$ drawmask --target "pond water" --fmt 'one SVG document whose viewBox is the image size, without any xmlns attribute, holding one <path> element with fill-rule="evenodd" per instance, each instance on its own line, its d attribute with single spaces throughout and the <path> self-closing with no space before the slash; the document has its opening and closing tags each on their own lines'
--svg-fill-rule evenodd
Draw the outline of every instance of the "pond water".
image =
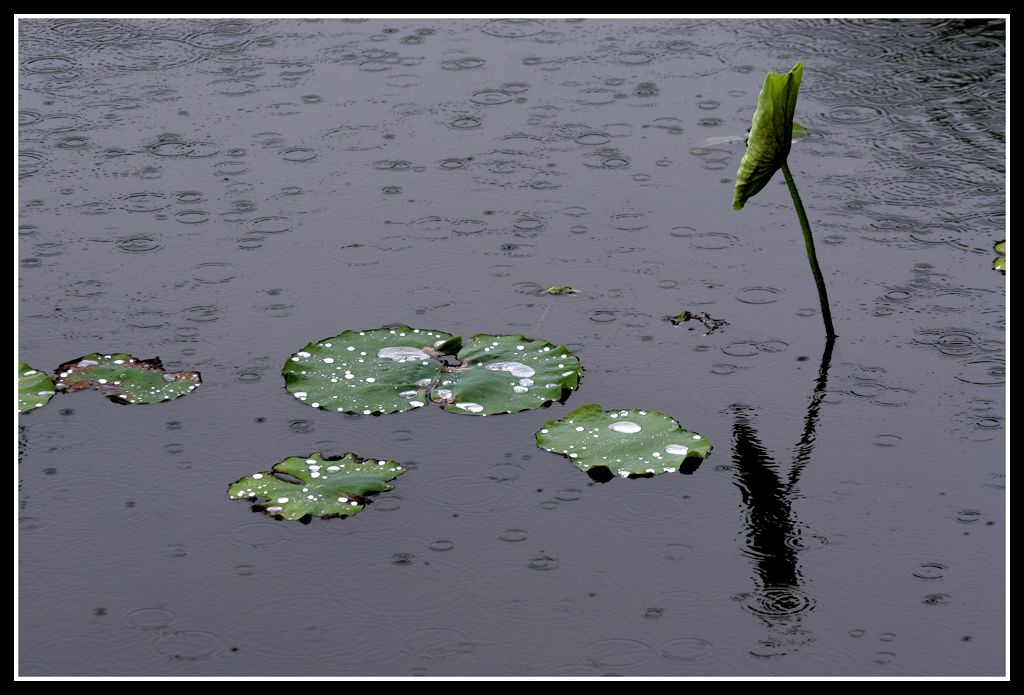
<svg viewBox="0 0 1024 695">
<path fill-rule="evenodd" d="M 157 405 L 117 406 L 93 391 L 61 396 L 20 420 L 19 666 L 21 675 L 664 675 L 1001 675 L 1005 666 L 1005 278 L 992 271 L 992 244 L 1005 236 L 1005 26 L 1002 20 L 829 21 L 761 20 L 20 20 L 20 355 L 42 370 L 94 351 L 123 352 L 202 372 L 204 385 L 188 397 Z M 382 417 L 342 416 L 304 406 L 286 393 L 280 370 L 288 356 L 312 340 L 394 322 L 456 334 L 519 333 L 570 346 L 586 369 L 579 389 L 566 403 L 513 415 L 458 418 L 434 406 Z M 542 424 L 587 403 L 662 411 L 712 441 L 715 451 L 695 472 L 599 483 L 533 442 Z M 316 452 L 393 458 L 411 469 L 357 517 L 300 524 L 274 520 L 226 497 L 227 484 L 289 456 Z M 733 180 L 765 70 L 787 71 L 799 59 L 806 66 L 796 116 L 809 130 L 789 158 L 815 231 L 839 340 L 828 350 L 795 213 L 780 175 L 739 213 L 731 209 Z M 663 320 L 686 309 L 729 322 L 719 332 Z M 580 293 L 553 297 L 538 291 L 560 283 Z"/>
</svg>

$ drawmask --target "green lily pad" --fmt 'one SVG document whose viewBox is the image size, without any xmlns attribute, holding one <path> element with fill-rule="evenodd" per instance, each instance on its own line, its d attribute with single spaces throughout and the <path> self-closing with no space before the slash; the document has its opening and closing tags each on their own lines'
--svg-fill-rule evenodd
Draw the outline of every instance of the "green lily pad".
<svg viewBox="0 0 1024 695">
<path fill-rule="evenodd" d="M 674 419 L 659 412 L 635 409 L 605 411 L 599 404 L 587 404 L 573 411 L 560 420 L 553 420 L 546 423 L 536 436 L 537 446 L 551 452 L 567 456 L 581 471 L 604 467 L 613 475 L 625 477 L 678 471 L 686 459 L 704 460 L 709 454 L 712 446 L 709 440 L 698 434 L 682 429 Z"/>
<path fill-rule="evenodd" d="M 442 370 L 441 379 L 431 395 L 434 401 L 442 404 L 447 411 L 462 414 L 484 415 L 515 412 L 540 407 L 548 403 L 565 399 L 578 385 L 582 370 L 578 359 L 565 346 L 556 346 L 546 341 L 529 339 L 519 335 L 501 336 L 477 334 L 457 354 L 461 366 Z"/>
<path fill-rule="evenodd" d="M 172 400 L 188 394 L 203 382 L 198 372 L 165 372 L 159 357 L 147 360 L 140 360 L 124 353 L 104 354 L 92 353 L 60 365 L 57 369 L 56 390 L 68 393 L 89 388 L 99 391 L 115 402 L 126 404 L 147 404 Z"/>
<path fill-rule="evenodd" d="M 993 248 L 995 252 L 1000 255 L 993 262 L 993 269 L 1005 274 L 1007 267 L 1005 240 L 1003 240 L 996 243 Z"/>
<path fill-rule="evenodd" d="M 742 209 L 746 201 L 765 187 L 779 168 L 785 163 L 790 151 L 794 129 L 793 120 L 802 74 L 802 63 L 798 62 L 789 72 L 781 74 L 769 72 L 766 76 L 758 100 L 758 104 L 753 117 L 746 150 L 737 173 L 733 206 L 737 210 Z"/>
<path fill-rule="evenodd" d="M 255 501 L 260 498 L 266 498 L 267 502 L 258 502 L 254 507 L 276 518 L 294 521 L 314 516 L 324 518 L 353 516 L 365 508 L 368 496 L 393 489 L 388 483 L 407 471 L 392 460 L 360 459 L 354 454 L 348 453 L 341 457 L 325 457 L 317 451 L 306 457 L 288 457 L 267 471 L 243 477 L 228 487 L 228 498 L 235 500 Z M 279 475 L 289 476 L 298 482 L 293 482 L 283 479 Z"/>
<path fill-rule="evenodd" d="M 19 368 L 19 412 L 24 413 L 29 412 L 46 404 L 55 395 L 55 387 L 53 379 L 46 373 L 35 369 L 26 363 L 20 361 Z"/>
<path fill-rule="evenodd" d="M 475 335 L 464 348 L 461 338 L 439 331 L 398 326 L 362 331 L 345 331 L 337 336 L 309 344 L 290 357 L 283 370 L 287 390 L 300 401 L 320 409 L 369 415 L 402 412 L 437 402 L 453 413 L 481 415 L 513 412 L 538 407 L 564 398 L 576 388 L 582 372 L 578 359 L 562 346 L 518 336 Z"/>
<path fill-rule="evenodd" d="M 400 412 L 424 406 L 430 401 L 427 395 L 443 365 L 439 357 L 457 350 L 461 341 L 452 335 L 439 331 L 397 326 L 363 331 L 345 331 L 334 337 L 308 344 L 290 357 L 283 370 L 287 389 L 295 398 L 316 408 L 333 411 L 367 414 Z"/>
</svg>

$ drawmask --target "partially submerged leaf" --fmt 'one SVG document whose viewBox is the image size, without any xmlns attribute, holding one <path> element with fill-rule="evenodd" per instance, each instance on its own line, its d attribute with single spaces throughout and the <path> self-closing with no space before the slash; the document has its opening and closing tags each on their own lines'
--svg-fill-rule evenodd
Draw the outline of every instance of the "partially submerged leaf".
<svg viewBox="0 0 1024 695">
<path fill-rule="evenodd" d="M 769 72 L 766 76 L 758 100 L 758 104 L 753 117 L 746 150 L 737 173 L 733 206 L 737 210 L 742 209 L 746 201 L 764 188 L 778 169 L 785 163 L 790 151 L 794 127 L 793 118 L 802 75 L 802 63 L 798 62 L 789 72 L 781 74 Z"/>
<path fill-rule="evenodd" d="M 198 372 L 165 372 L 159 357 L 147 360 L 140 360 L 124 353 L 105 354 L 91 353 L 61 365 L 57 369 L 56 390 L 68 392 L 91 388 L 99 391 L 115 402 L 126 404 L 149 404 L 175 399 L 188 394 L 203 382 Z"/>
<path fill-rule="evenodd" d="M 463 349 L 461 338 L 439 331 L 398 326 L 362 331 L 346 331 L 337 336 L 309 344 L 290 357 L 283 370 L 287 390 L 300 401 L 324 410 L 370 414 L 401 412 L 437 402 L 453 413 L 481 415 L 514 412 L 541 406 L 566 397 L 577 387 L 582 371 L 578 359 L 562 346 L 518 336 L 475 335 Z"/>
<path fill-rule="evenodd" d="M 993 260 L 993 269 L 1005 274 L 1007 267 L 1005 240 L 997 242 L 994 246 L 994 251 L 1000 256 Z"/>
<path fill-rule="evenodd" d="M 710 441 L 698 434 L 683 430 L 674 419 L 658 412 L 634 409 L 605 411 L 599 404 L 587 404 L 573 411 L 560 420 L 551 420 L 536 435 L 537 447 L 566 456 L 581 470 L 587 472 L 597 468 L 606 468 L 613 475 L 625 477 L 678 471 L 683 462 L 697 463 L 707 457 L 712 447 Z"/>
<path fill-rule="evenodd" d="M 19 366 L 19 412 L 24 413 L 29 412 L 46 404 L 55 394 L 55 387 L 53 379 L 46 373 L 35 369 L 26 363 L 20 361 Z"/>
<path fill-rule="evenodd" d="M 341 457 L 325 457 L 317 451 L 306 457 L 289 457 L 265 471 L 244 477 L 229 486 L 228 495 L 230 499 L 253 501 L 267 499 L 254 505 L 257 509 L 277 518 L 295 521 L 314 515 L 323 518 L 352 516 L 364 509 L 370 495 L 393 489 L 387 483 L 407 471 L 392 460 L 360 459 L 350 452 Z M 299 482 L 284 480 L 281 475 L 293 478 Z"/>
<path fill-rule="evenodd" d="M 544 290 L 544 293 L 554 295 L 579 294 L 577 290 L 569 286 L 561 285 L 555 285 Z"/>
<path fill-rule="evenodd" d="M 582 370 L 578 359 L 565 346 L 556 346 L 546 341 L 529 339 L 519 335 L 501 336 L 477 334 L 458 352 L 460 367 L 444 370 L 438 385 L 432 392 L 432 398 L 450 412 L 480 415 L 516 412 L 539 407 L 551 402 L 565 399 L 578 385 Z"/>
</svg>

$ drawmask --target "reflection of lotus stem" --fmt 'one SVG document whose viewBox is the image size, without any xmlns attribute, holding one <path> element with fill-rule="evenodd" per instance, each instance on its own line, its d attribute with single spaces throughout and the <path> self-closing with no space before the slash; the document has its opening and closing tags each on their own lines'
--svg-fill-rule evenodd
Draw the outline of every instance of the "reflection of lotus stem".
<svg viewBox="0 0 1024 695">
<path fill-rule="evenodd" d="M 804 236 L 807 254 L 818 292 L 821 309 L 828 339 L 832 341 L 836 336 L 832 322 L 825 283 L 817 260 L 812 233 L 804 208 L 793 178 L 787 163 L 784 162 L 781 167 L 795 207 Z"/>
</svg>

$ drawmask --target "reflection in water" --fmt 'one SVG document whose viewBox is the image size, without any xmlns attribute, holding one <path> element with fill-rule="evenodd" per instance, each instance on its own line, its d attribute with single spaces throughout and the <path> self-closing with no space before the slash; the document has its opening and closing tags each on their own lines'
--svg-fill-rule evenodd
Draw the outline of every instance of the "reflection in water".
<svg viewBox="0 0 1024 695">
<path fill-rule="evenodd" d="M 814 600 L 803 591 L 803 581 L 798 562 L 798 553 L 802 546 L 801 528 L 793 513 L 792 504 L 801 472 L 811 458 L 821 402 L 825 392 L 834 341 L 826 342 L 814 390 L 806 413 L 801 437 L 795 448 L 788 476 L 783 476 L 777 465 L 761 442 L 753 423 L 754 408 L 738 404 L 733 406 L 733 457 L 736 484 L 740 489 L 746 510 L 744 553 L 753 559 L 756 586 L 754 592 L 743 597 L 744 607 L 759 618 L 775 633 L 771 639 L 764 640 L 750 654 L 763 658 L 782 656 L 813 640 L 813 636 L 799 625 L 803 613 L 813 609 Z"/>
</svg>

